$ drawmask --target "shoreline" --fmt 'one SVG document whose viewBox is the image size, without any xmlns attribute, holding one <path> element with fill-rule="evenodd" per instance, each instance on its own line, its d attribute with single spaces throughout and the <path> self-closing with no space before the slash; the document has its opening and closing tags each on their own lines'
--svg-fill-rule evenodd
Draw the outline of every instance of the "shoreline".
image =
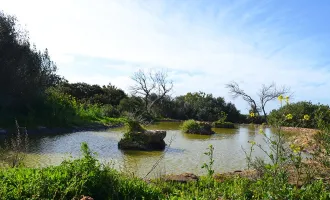
<svg viewBox="0 0 330 200">
<path fill-rule="evenodd" d="M 111 125 L 97 124 L 91 124 L 87 125 L 80 126 L 64 127 L 57 127 L 49 128 L 42 126 L 37 127 L 39 128 L 27 129 L 26 130 L 28 135 L 38 135 L 47 134 L 52 135 L 69 133 L 87 131 L 98 131 L 121 127 L 124 125 L 122 124 Z M 0 127 L 0 136 L 4 136 L 10 135 L 13 131 L 16 132 L 16 130 L 10 129 L 1 129 Z M 25 129 L 25 127 L 20 127 L 21 134 Z"/>
</svg>

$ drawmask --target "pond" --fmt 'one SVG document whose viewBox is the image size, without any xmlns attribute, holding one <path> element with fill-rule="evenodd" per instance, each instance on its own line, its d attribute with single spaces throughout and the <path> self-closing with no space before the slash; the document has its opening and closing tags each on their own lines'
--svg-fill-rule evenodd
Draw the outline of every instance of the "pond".
<svg viewBox="0 0 330 200">
<path fill-rule="evenodd" d="M 241 125 L 236 129 L 213 129 L 217 133 L 211 136 L 186 134 L 182 133 L 179 129 L 180 123 L 176 122 L 162 122 L 157 124 L 149 126 L 148 129 L 156 129 L 167 130 L 167 135 L 165 139 L 167 144 L 171 143 L 167 150 L 163 152 L 151 151 L 153 152 L 131 151 L 124 151 L 118 150 L 117 144 L 122 136 L 124 130 L 121 128 L 104 131 L 82 132 L 49 136 L 32 136 L 30 139 L 29 153 L 27 154 L 26 165 L 30 167 L 43 167 L 51 165 L 58 165 L 62 161 L 71 157 L 75 158 L 80 156 L 80 143 L 87 142 L 92 151 L 97 152 L 97 156 L 100 161 L 111 165 L 117 169 L 125 172 L 129 172 L 142 177 L 147 174 L 156 162 L 163 156 L 156 168 L 151 174 L 151 176 L 157 176 L 163 174 L 191 172 L 197 174 L 206 174 L 205 170 L 200 167 L 208 160 L 207 156 L 203 154 L 211 143 L 214 147 L 214 157 L 215 161 L 214 168 L 216 172 L 224 172 L 242 169 L 247 167 L 244 150 L 250 149 L 249 139 L 260 143 L 264 143 L 263 136 L 258 133 L 259 129 L 254 127 Z M 257 147 L 254 156 L 265 156 Z M 271 129 L 265 129 L 266 135 L 272 135 Z"/>
</svg>

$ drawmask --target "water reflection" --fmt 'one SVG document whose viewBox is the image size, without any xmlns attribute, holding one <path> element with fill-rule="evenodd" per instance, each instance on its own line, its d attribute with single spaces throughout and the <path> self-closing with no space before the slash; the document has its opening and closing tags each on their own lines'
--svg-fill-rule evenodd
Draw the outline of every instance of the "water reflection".
<svg viewBox="0 0 330 200">
<path fill-rule="evenodd" d="M 74 158 L 80 156 L 80 143 L 87 142 L 91 150 L 98 153 L 98 158 L 103 162 L 110 163 L 116 168 L 123 171 L 129 171 L 140 176 L 144 176 L 163 155 L 163 158 L 155 171 L 160 171 L 168 173 L 174 173 L 193 172 L 199 174 L 206 172 L 200 167 L 203 163 L 208 161 L 204 153 L 210 144 L 214 145 L 215 171 L 220 172 L 229 171 L 246 168 L 246 164 L 245 155 L 242 149 L 249 149 L 250 145 L 248 141 L 253 140 L 259 143 L 264 144 L 263 136 L 259 134 L 259 127 L 240 126 L 238 129 L 214 129 L 217 134 L 209 135 L 201 135 L 183 134 L 179 129 L 181 123 L 171 122 L 167 122 L 149 126 L 148 129 L 160 129 L 167 130 L 167 135 L 165 139 L 167 144 L 174 138 L 166 153 L 157 151 L 146 152 L 140 151 L 124 151 L 118 150 L 117 144 L 121 137 L 124 130 L 121 128 L 97 132 L 81 132 L 66 134 L 47 136 L 32 137 L 30 140 L 30 151 L 27 156 L 27 166 L 42 167 L 50 165 L 58 165 L 62 161 L 70 156 Z M 264 157 L 264 154 L 257 148 L 253 155 Z M 271 129 L 265 129 L 266 135 L 272 135 Z"/>
</svg>

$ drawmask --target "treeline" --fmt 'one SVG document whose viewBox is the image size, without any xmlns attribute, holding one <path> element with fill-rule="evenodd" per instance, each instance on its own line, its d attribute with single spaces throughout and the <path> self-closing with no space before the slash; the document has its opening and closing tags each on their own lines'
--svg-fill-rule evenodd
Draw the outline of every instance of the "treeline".
<svg viewBox="0 0 330 200">
<path fill-rule="evenodd" d="M 296 126 L 314 128 L 318 127 L 320 121 L 330 122 L 329 106 L 323 105 L 315 105 L 310 102 L 301 102 L 289 104 L 271 112 L 268 116 L 259 114 L 259 110 L 264 112 L 266 103 L 289 91 L 286 87 L 277 88 L 275 84 L 263 85 L 260 91 L 260 105 L 240 88 L 237 83 L 228 84 L 227 86 L 234 97 L 242 97 L 251 107 L 250 112 L 255 113 L 254 117 L 240 114 L 234 104 L 225 101 L 224 97 L 215 97 L 211 94 L 207 94 L 203 92 L 190 92 L 184 95 L 173 97 L 169 95 L 173 85 L 172 81 L 168 79 L 167 74 L 162 72 L 146 73 L 140 70 L 131 77 L 137 83 L 131 87 L 132 94 L 127 94 L 121 89 L 111 84 L 102 86 L 83 83 L 70 83 L 62 77 L 57 74 L 57 67 L 48 54 L 48 50 L 40 51 L 35 46 L 30 44 L 28 32 L 20 27 L 15 17 L 6 15 L 0 11 L 0 127 L 12 127 L 17 119 L 22 126 L 70 126 L 96 122 L 100 123 L 121 123 L 120 117 L 124 117 L 129 112 L 143 117 L 148 120 L 171 119 L 183 120 L 192 119 L 202 121 L 216 121 L 220 119 L 223 112 L 227 114 L 226 121 L 236 123 L 259 123 L 267 122 L 273 125 L 285 113 L 293 114 L 293 119 L 284 122 L 286 126 Z M 312 120 L 301 121 L 306 113 Z"/>
<path fill-rule="evenodd" d="M 219 119 L 221 111 L 227 113 L 227 120 L 231 122 L 240 122 L 245 119 L 236 108 L 234 104 L 225 102 L 224 98 L 220 97 L 213 97 L 212 94 L 206 94 L 202 92 L 188 93 L 185 95 L 172 98 L 165 92 L 161 95 L 154 93 L 149 93 L 145 96 L 128 95 L 121 89 L 110 84 L 105 86 L 93 85 L 82 83 L 69 83 L 64 77 L 60 77 L 57 73 L 57 65 L 51 60 L 47 49 L 43 51 L 37 50 L 36 46 L 30 44 L 29 39 L 28 32 L 21 28 L 16 18 L 12 16 L 7 15 L 0 11 L 0 127 L 12 126 L 15 119 L 19 121 L 22 126 L 57 126 L 78 125 L 93 122 L 97 122 L 108 123 L 113 122 L 113 118 L 117 118 L 123 116 L 128 112 L 143 116 L 147 119 L 157 119 L 168 118 L 184 120 L 187 119 L 194 119 L 204 121 L 215 121 Z M 156 74 L 155 78 L 163 85 L 165 80 L 162 80 L 160 74 Z M 143 78 L 145 78 L 144 74 L 139 74 Z"/>
<path fill-rule="evenodd" d="M 107 117 L 118 117 L 128 112 L 143 116 L 148 119 L 159 119 L 166 118 L 182 120 L 193 119 L 203 121 L 216 121 L 221 117 L 220 115 L 222 111 L 227 113 L 227 121 L 234 122 L 244 121 L 246 117 L 241 115 L 239 111 L 236 108 L 234 104 L 225 102 L 224 97 L 213 97 L 213 95 L 200 92 L 188 93 L 185 95 L 174 97 L 166 96 L 155 103 L 149 112 L 145 108 L 145 102 L 144 98 L 136 96 L 129 96 L 122 90 L 110 84 L 107 86 L 90 85 L 85 83 L 73 83 L 71 84 L 67 82 L 59 85 L 58 90 L 73 97 L 82 103 L 96 104 L 102 107 L 106 107 L 108 111 L 107 113 Z M 149 98 L 152 101 L 158 98 L 157 94 L 151 94 Z"/>
</svg>

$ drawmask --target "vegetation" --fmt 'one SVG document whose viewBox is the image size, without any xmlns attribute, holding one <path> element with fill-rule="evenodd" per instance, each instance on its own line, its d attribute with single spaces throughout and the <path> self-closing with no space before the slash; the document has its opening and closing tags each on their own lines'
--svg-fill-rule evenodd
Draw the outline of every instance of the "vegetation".
<svg viewBox="0 0 330 200">
<path fill-rule="evenodd" d="M 275 83 L 272 83 L 268 85 L 263 85 L 257 94 L 259 98 L 259 102 L 258 102 L 245 92 L 239 87 L 238 83 L 234 82 L 233 82 L 226 85 L 230 92 L 234 98 L 241 97 L 249 104 L 251 108 L 249 112 L 254 114 L 258 116 L 260 116 L 260 111 L 264 112 L 263 113 L 263 121 L 267 123 L 267 114 L 265 108 L 267 103 L 276 99 L 278 96 L 283 95 L 290 93 L 290 89 L 287 87 L 283 86 L 279 88 L 277 87 Z"/>
<path fill-rule="evenodd" d="M 316 104 L 312 104 L 311 102 L 301 101 L 299 102 L 287 104 L 280 108 L 276 110 L 271 111 L 268 118 L 269 118 L 269 123 L 273 125 L 280 119 L 284 116 L 288 114 L 290 114 L 293 116 L 291 120 L 284 121 L 282 125 L 284 126 L 291 127 L 317 128 L 318 128 L 321 122 L 329 123 L 330 121 L 330 108 L 328 105 Z M 306 116 L 308 116 L 308 120 L 306 120 Z"/>
<path fill-rule="evenodd" d="M 89 149 L 86 143 L 83 143 L 81 147 L 83 158 L 72 161 L 68 160 L 63 162 L 58 166 L 39 169 L 25 168 L 18 168 L 4 169 L 0 170 L 0 193 L 1 199 L 80 199 L 81 195 L 86 195 L 91 196 L 96 199 L 155 199 L 162 198 L 161 190 L 136 178 L 128 177 L 106 166 L 100 164 Z"/>
<path fill-rule="evenodd" d="M 210 123 L 205 122 L 201 122 L 193 120 L 187 120 L 181 125 L 181 129 L 184 133 L 197 134 L 207 134 L 205 135 L 213 134 L 212 127 Z"/>
<path fill-rule="evenodd" d="M 67 160 L 58 166 L 38 169 L 28 168 L 13 168 L 0 170 L 0 194 L 2 198 L 7 199 L 78 199 L 83 195 L 90 196 L 96 199 L 206 199 L 272 199 L 328 199 L 330 194 L 328 185 L 321 180 L 316 180 L 299 187 L 288 182 L 288 175 L 280 170 L 276 176 L 273 175 L 275 165 L 269 165 L 263 175 L 259 179 L 254 179 L 237 176 L 224 176 L 220 178 L 212 178 L 213 172 L 212 166 L 213 164 L 213 149 L 211 146 L 206 155 L 210 157 L 210 163 L 202 165 L 208 172 L 209 176 L 200 178 L 199 181 L 186 183 L 172 182 L 167 182 L 160 179 L 152 180 L 149 184 L 138 178 L 130 177 L 115 170 L 105 165 L 100 164 L 88 147 L 86 143 L 83 143 L 81 148 L 83 155 L 83 158 L 71 161 Z"/>
<path fill-rule="evenodd" d="M 234 123 L 230 122 L 228 122 L 226 121 L 227 117 L 227 114 L 226 113 L 222 111 L 221 114 L 221 116 L 219 120 L 215 122 L 212 123 L 212 126 L 216 128 L 235 128 L 235 127 Z"/>
<path fill-rule="evenodd" d="M 139 116 L 144 120 L 150 120 L 162 118 L 170 118 L 186 120 L 182 126 L 182 132 L 202 134 L 212 132 L 210 123 L 200 122 L 205 121 L 214 122 L 214 126 L 240 122 L 262 122 L 260 111 L 266 118 L 265 105 L 278 96 L 281 103 L 285 100 L 287 104 L 271 112 L 267 120 L 276 130 L 274 137 L 269 137 L 261 127 L 260 133 L 268 146 L 263 146 L 250 140 L 251 148 L 246 154 L 249 169 L 252 169 L 250 176 L 238 176 L 214 175 L 214 159 L 213 152 L 217 150 L 210 146 L 205 154 L 210 160 L 200 167 L 206 169 L 208 177 L 202 176 L 199 181 L 184 183 L 165 181 L 161 178 L 148 181 L 125 175 L 106 165 L 100 163 L 85 142 L 81 147 L 83 158 L 63 161 L 60 165 L 43 168 L 24 168 L 24 154 L 28 146 L 28 140 L 25 128 L 20 127 L 16 122 L 17 131 L 0 150 L 1 163 L 5 162 L 5 168 L 0 168 L 0 199 L 78 199 L 83 195 L 91 196 L 96 199 L 309 199 L 330 199 L 329 175 L 330 159 L 330 115 L 329 106 L 319 104 L 315 105 L 310 102 L 300 102 L 289 104 L 289 97 L 283 99 L 283 95 L 290 91 L 285 87 L 278 89 L 275 84 L 263 85 L 259 94 L 259 103 L 240 89 L 237 83 L 227 85 L 234 97 L 241 97 L 251 105 L 250 117 L 242 116 L 232 103 L 226 103 L 224 99 L 200 92 L 191 93 L 173 98 L 169 95 L 173 85 L 164 72 L 146 73 L 140 71 L 134 74 L 132 78 L 137 83 L 132 88 L 132 96 L 128 95 L 122 90 L 110 84 L 106 86 L 91 85 L 84 83 L 70 83 L 56 73 L 57 67 L 48 54 L 48 50 L 39 51 L 29 43 L 27 31 L 22 30 L 15 18 L 0 12 L 0 127 L 8 127 L 16 118 L 24 127 L 43 126 L 74 126 L 94 123 L 113 124 L 126 123 L 128 130 L 123 138 L 130 139 L 130 132 L 145 130 L 136 119 L 131 119 L 129 113 Z M 283 126 L 294 126 L 321 129 L 315 136 L 316 148 L 310 160 L 305 160 L 302 155 L 303 147 L 295 144 L 287 144 L 284 138 Z M 254 148 L 259 148 L 267 155 L 267 160 L 251 157 Z"/>
<path fill-rule="evenodd" d="M 131 87 L 131 95 L 127 94 L 122 90 L 111 84 L 104 86 L 92 85 L 85 83 L 70 83 L 62 77 L 57 74 L 57 66 L 51 59 L 47 49 L 39 52 L 35 46 L 30 44 L 28 33 L 19 24 L 15 17 L 6 15 L 1 10 L 0 15 L 0 119 L 0 127 L 5 128 L 11 127 L 13 121 L 17 119 L 22 126 L 31 128 L 41 126 L 53 127 L 64 126 L 78 126 L 96 123 L 111 124 L 115 118 L 124 117 L 128 111 L 142 116 L 149 121 L 165 118 L 184 120 L 191 119 L 203 121 L 217 121 L 221 111 L 228 113 L 228 122 L 239 122 L 245 120 L 233 104 L 225 102 L 224 98 L 220 97 L 215 98 L 210 94 L 206 94 L 202 92 L 189 93 L 185 95 L 172 98 L 170 94 L 174 85 L 164 70 L 147 72 L 141 70 L 133 74 L 132 78 L 136 84 Z"/>
<path fill-rule="evenodd" d="M 184 183 L 172 181 L 166 181 L 162 178 L 146 181 L 123 174 L 106 165 L 100 164 L 88 147 L 86 143 L 82 143 L 81 150 L 84 156 L 80 159 L 63 161 L 59 166 L 38 169 L 19 167 L 0 169 L 0 194 L 3 199 L 79 199 L 82 195 L 91 196 L 96 199 L 307 199 L 330 199 L 330 190 L 328 180 L 329 173 L 330 147 L 330 124 L 323 121 L 318 124 L 322 131 L 316 136 L 320 145 L 319 151 L 315 153 L 312 160 L 318 165 L 312 165 L 303 161 L 301 153 L 303 149 L 299 146 L 293 145 L 286 145 L 283 137 L 282 124 L 293 119 L 293 115 L 283 110 L 283 117 L 274 125 L 277 130 L 274 137 L 267 136 L 261 126 L 260 132 L 269 146 L 262 146 L 251 140 L 251 152 L 256 148 L 262 149 L 268 157 L 269 161 L 251 157 L 251 153 L 246 154 L 249 165 L 253 170 L 249 176 L 218 175 L 214 175 L 214 149 L 211 145 L 204 154 L 209 157 L 209 161 L 201 166 L 207 171 L 207 176 L 200 177 L 198 181 Z M 201 124 L 190 119 L 189 123 L 194 127 Z M 127 123 L 128 127 L 135 128 L 137 124 L 141 127 L 138 123 Z M 305 115 L 303 120 L 312 120 Z"/>
</svg>

